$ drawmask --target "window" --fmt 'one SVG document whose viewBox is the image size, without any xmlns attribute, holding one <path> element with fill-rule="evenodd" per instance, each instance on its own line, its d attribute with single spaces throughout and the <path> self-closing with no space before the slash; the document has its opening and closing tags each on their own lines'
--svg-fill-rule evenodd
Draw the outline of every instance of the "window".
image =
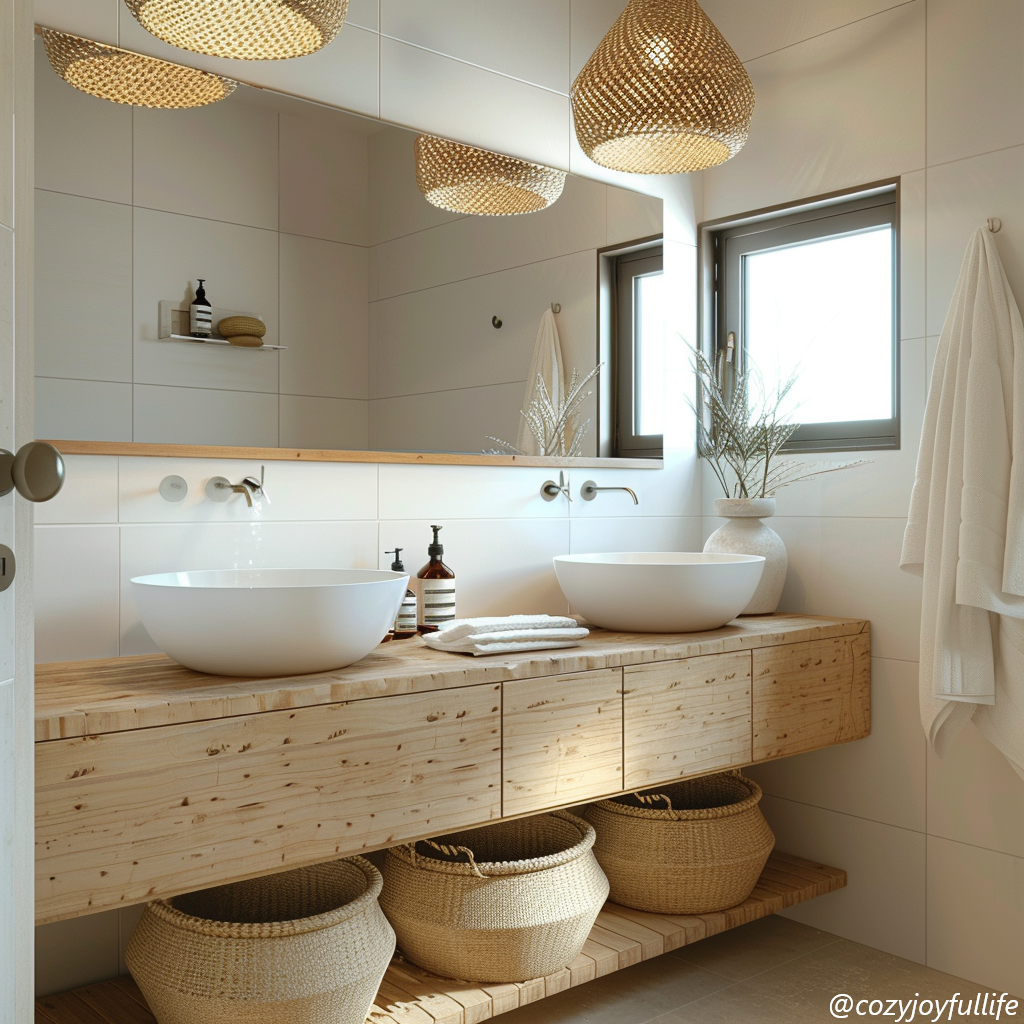
<svg viewBox="0 0 1024 1024">
<path fill-rule="evenodd" d="M 722 351 L 732 347 L 740 364 L 754 371 L 769 396 L 792 377 L 795 381 L 784 406 L 787 417 L 801 424 L 786 447 L 790 450 L 819 451 L 898 448 L 897 185 L 887 184 L 853 196 L 835 197 L 703 227 L 704 260 L 713 263 L 705 277 L 710 283 L 702 305 L 704 344 Z"/>
<path fill-rule="evenodd" d="M 615 397 L 615 455 L 661 458 L 663 446 L 665 339 L 665 313 L 666 293 L 663 272 L 662 245 L 640 248 L 613 256 L 614 273 Z"/>
</svg>

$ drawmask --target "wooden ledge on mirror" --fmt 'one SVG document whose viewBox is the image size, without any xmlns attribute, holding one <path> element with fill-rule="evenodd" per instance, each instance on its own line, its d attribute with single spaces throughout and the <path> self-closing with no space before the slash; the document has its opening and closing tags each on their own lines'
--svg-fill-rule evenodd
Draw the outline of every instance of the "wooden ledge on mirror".
<svg viewBox="0 0 1024 1024">
<path fill-rule="evenodd" d="M 777 852 L 771 856 L 754 891 L 745 902 L 732 909 L 716 913 L 687 916 L 650 914 L 607 903 L 579 957 L 565 969 L 541 979 L 513 984 L 485 985 L 437 978 L 396 956 L 388 968 L 366 1024 L 407 1024 L 414 1021 L 437 1024 L 475 1024 L 641 962 L 846 887 L 846 871 Z M 36 1000 L 36 1024 L 156 1024 L 141 992 L 129 976 L 119 978 Z"/>
<path fill-rule="evenodd" d="M 174 444 L 46 439 L 64 455 L 254 460 L 273 461 L 419 465 L 507 466 L 573 469 L 595 468 L 641 470 L 662 470 L 664 465 L 663 459 L 586 457 L 568 458 L 539 456 L 495 455 L 460 453 L 373 451 L 215 446 Z"/>
</svg>

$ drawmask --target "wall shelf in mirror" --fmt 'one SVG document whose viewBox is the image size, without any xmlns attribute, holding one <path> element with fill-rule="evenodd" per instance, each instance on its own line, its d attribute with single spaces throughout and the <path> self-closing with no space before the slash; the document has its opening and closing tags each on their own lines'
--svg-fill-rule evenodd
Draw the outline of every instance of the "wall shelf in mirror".
<svg viewBox="0 0 1024 1024">
<path fill-rule="evenodd" d="M 189 333 L 189 306 L 169 300 L 160 300 L 159 305 L 158 332 L 158 340 L 197 344 L 207 344 L 232 347 L 237 349 L 249 348 L 253 351 L 287 351 L 287 346 L 264 343 L 262 346 L 233 346 L 229 340 L 215 333 L 207 338 L 196 338 Z M 215 326 L 226 317 L 239 316 L 262 318 L 257 314 L 246 311 L 231 310 L 214 306 L 212 319 Z"/>
</svg>

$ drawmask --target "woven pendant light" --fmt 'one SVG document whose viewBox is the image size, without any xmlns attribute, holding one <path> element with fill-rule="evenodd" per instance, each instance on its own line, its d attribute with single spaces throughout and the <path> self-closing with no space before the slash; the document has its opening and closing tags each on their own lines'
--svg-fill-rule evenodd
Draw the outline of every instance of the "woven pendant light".
<svg viewBox="0 0 1024 1024">
<path fill-rule="evenodd" d="M 161 60 L 51 29 L 43 28 L 38 30 L 42 37 L 50 65 L 66 82 L 83 92 L 109 101 L 143 107 L 173 109 L 200 107 L 222 100 L 235 90 L 238 83 L 218 75 Z"/>
<path fill-rule="evenodd" d="M 718 165 L 735 155 L 746 141 L 754 105 L 753 85 L 741 61 L 695 0 L 631 0 L 573 83 L 571 95 L 576 134 L 581 148 L 593 162 L 618 171 L 646 174 L 688 173 Z"/>
<path fill-rule="evenodd" d="M 458 213 L 495 216 L 519 215 L 539 211 L 553 204 L 563 192 L 566 174 L 562 171 L 427 135 L 419 135 L 415 143 L 418 187 L 428 201 L 439 208 Z"/>
<path fill-rule="evenodd" d="M 151 34 L 172 45 L 206 55 L 249 60 L 268 60 L 294 58 L 314 53 L 333 40 L 341 29 L 348 10 L 349 0 L 125 0 L 128 9 Z"/>
</svg>

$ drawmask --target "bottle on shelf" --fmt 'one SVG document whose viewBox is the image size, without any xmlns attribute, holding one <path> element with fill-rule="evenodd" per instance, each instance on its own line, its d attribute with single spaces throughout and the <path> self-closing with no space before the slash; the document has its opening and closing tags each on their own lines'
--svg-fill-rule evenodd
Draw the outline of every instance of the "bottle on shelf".
<svg viewBox="0 0 1024 1024">
<path fill-rule="evenodd" d="M 433 541 L 428 547 L 429 562 L 417 573 L 417 589 L 418 605 L 417 620 L 420 633 L 434 631 L 456 618 L 455 573 L 442 561 L 443 549 L 438 537 L 441 526 L 433 525 Z"/>
<path fill-rule="evenodd" d="M 393 629 L 393 636 L 395 640 L 408 638 L 417 635 L 417 598 L 413 590 L 407 588 L 398 612 Z M 385 551 L 385 554 L 394 554 L 395 557 L 391 565 L 391 570 L 402 573 L 406 571 L 400 557 L 403 548 L 397 547 L 392 551 Z"/>
<path fill-rule="evenodd" d="M 198 286 L 195 293 L 195 297 L 190 306 L 190 332 L 193 337 L 200 338 L 210 338 L 212 333 L 212 305 L 207 299 L 204 285 L 205 279 L 198 279 Z"/>
</svg>

